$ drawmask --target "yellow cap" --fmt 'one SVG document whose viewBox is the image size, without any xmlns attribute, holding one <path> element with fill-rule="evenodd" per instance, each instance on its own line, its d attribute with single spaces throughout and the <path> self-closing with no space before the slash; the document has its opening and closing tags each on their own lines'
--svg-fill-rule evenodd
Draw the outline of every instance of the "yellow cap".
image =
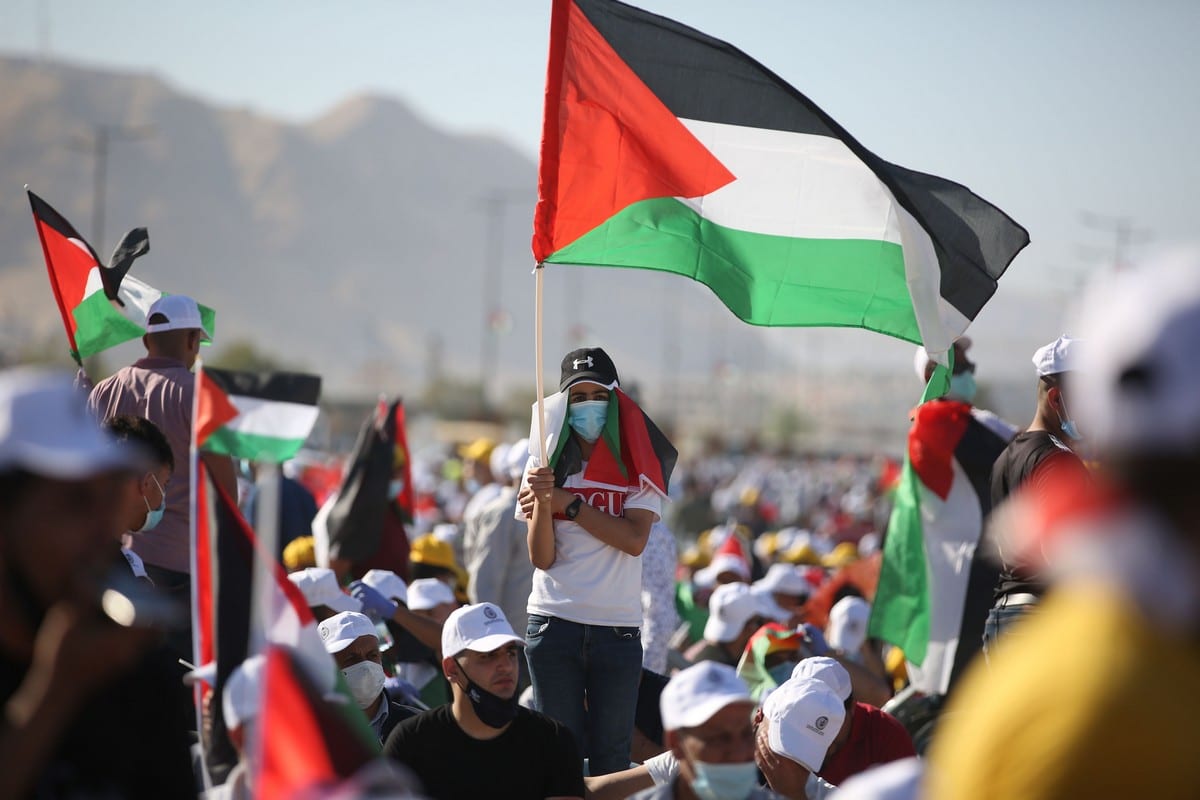
<svg viewBox="0 0 1200 800">
<path fill-rule="evenodd" d="M 315 545 L 313 536 L 303 536 L 295 538 L 285 546 L 282 559 L 285 567 L 290 573 L 302 569 L 316 566 L 315 555 Z"/>
<path fill-rule="evenodd" d="M 458 569 L 452 546 L 447 542 L 441 540 L 429 533 L 418 538 L 411 546 L 410 558 L 412 562 L 453 570 Z"/>
<path fill-rule="evenodd" d="M 782 557 L 782 561 L 793 564 L 812 565 L 821 566 L 821 560 L 819 555 L 812 545 L 806 542 L 804 542 L 787 551 Z"/>
<path fill-rule="evenodd" d="M 851 542 L 841 542 L 823 560 L 823 565 L 829 568 L 839 568 L 844 567 L 858 560 L 859 556 L 857 545 Z"/>
<path fill-rule="evenodd" d="M 462 458 L 478 462 L 486 462 L 490 457 L 496 445 L 494 441 L 485 437 L 481 437 L 468 444 L 461 446 L 458 451 Z"/>
<path fill-rule="evenodd" d="M 710 563 L 710 557 L 699 547 L 693 545 L 685 549 L 680 557 L 680 563 L 688 568 L 697 569 L 705 567 Z"/>
</svg>

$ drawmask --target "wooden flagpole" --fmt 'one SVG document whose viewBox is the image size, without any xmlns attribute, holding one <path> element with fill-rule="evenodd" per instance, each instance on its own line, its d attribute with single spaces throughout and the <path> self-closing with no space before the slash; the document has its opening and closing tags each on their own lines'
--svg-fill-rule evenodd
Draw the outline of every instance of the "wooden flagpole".
<svg viewBox="0 0 1200 800">
<path fill-rule="evenodd" d="M 544 266 L 542 262 L 538 262 L 535 267 L 535 350 L 537 429 L 538 442 L 540 451 L 540 466 L 549 466 L 549 462 L 544 431 L 545 427 L 543 372 L 543 296 Z"/>
</svg>

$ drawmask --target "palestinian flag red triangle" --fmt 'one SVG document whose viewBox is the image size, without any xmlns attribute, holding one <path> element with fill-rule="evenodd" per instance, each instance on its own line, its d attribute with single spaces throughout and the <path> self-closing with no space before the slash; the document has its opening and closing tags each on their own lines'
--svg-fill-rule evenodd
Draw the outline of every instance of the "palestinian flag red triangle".
<svg viewBox="0 0 1200 800">
<path fill-rule="evenodd" d="M 535 217 L 534 256 L 539 262 L 637 201 L 667 197 L 696 197 L 705 195 L 734 180 L 734 176 L 673 114 L 620 57 L 574 3 L 555 2 L 553 10 L 550 61 L 548 71 L 538 201 Z"/>
</svg>

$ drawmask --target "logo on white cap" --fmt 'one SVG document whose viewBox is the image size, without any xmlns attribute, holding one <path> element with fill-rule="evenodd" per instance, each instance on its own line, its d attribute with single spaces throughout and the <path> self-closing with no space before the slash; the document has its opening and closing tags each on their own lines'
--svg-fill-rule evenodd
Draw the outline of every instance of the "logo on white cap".
<svg viewBox="0 0 1200 800">
<path fill-rule="evenodd" d="M 826 716 L 819 716 L 809 728 L 815 732 L 816 732 L 822 735 L 828 724 L 829 718 Z"/>
<path fill-rule="evenodd" d="M 495 610 L 491 606 L 485 605 L 483 609 L 483 614 L 487 619 L 492 621 L 496 620 L 498 616 Z"/>
</svg>

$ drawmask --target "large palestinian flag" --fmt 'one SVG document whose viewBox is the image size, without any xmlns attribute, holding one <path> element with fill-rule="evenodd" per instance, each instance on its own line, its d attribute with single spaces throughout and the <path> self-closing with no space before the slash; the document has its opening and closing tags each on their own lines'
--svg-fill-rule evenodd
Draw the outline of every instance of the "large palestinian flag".
<svg viewBox="0 0 1200 800">
<path fill-rule="evenodd" d="M 899 646 L 905 652 L 910 681 L 920 692 L 944 695 L 981 648 L 982 634 L 999 569 L 985 558 L 975 558 L 991 503 L 990 470 L 1012 433 L 999 427 L 995 421 L 960 401 L 934 399 L 917 406 L 909 433 L 906 457 L 896 489 L 869 626 L 870 635 Z"/>
<path fill-rule="evenodd" d="M 201 367 L 197 372 L 195 387 L 194 435 L 197 447 L 203 450 L 256 461 L 282 462 L 292 458 L 305 442 L 317 419 L 321 380 L 319 376 L 289 372 L 261 373 L 239 372 Z"/>
<path fill-rule="evenodd" d="M 103 264 L 93 249 L 65 218 L 35 193 L 27 191 L 53 291 L 62 317 L 73 357 L 78 360 L 144 335 L 148 310 L 164 293 L 128 274 L 133 261 L 149 251 L 148 232 L 142 227 L 129 232 L 117 247 L 108 265 Z M 199 304 L 202 323 L 210 337 L 214 334 L 215 311 Z"/>
<path fill-rule="evenodd" d="M 665 498 L 668 492 L 670 477 L 677 459 L 677 451 L 644 411 L 619 388 L 613 387 L 610 391 L 605 425 L 588 461 L 583 476 L 586 480 L 621 490 L 648 487 Z M 568 419 L 568 391 L 561 391 L 544 399 L 546 431 L 546 450 L 561 485 L 564 476 L 578 471 L 582 465 L 582 453 L 571 434 Z M 540 430 L 538 408 L 533 404 L 529 444 L 530 454 L 540 460 L 540 449 L 536 439 Z"/>
<path fill-rule="evenodd" d="M 998 209 L 955 182 L 896 166 L 871 153 L 806 97 L 736 48 L 671 20 L 610 0 L 554 0 L 533 249 L 536 262 L 652 269 L 688 276 L 710 287 L 740 319 L 762 326 L 858 326 L 921 344 L 939 362 L 993 294 L 1000 276 L 1029 239 L 1026 231 Z"/>
</svg>

